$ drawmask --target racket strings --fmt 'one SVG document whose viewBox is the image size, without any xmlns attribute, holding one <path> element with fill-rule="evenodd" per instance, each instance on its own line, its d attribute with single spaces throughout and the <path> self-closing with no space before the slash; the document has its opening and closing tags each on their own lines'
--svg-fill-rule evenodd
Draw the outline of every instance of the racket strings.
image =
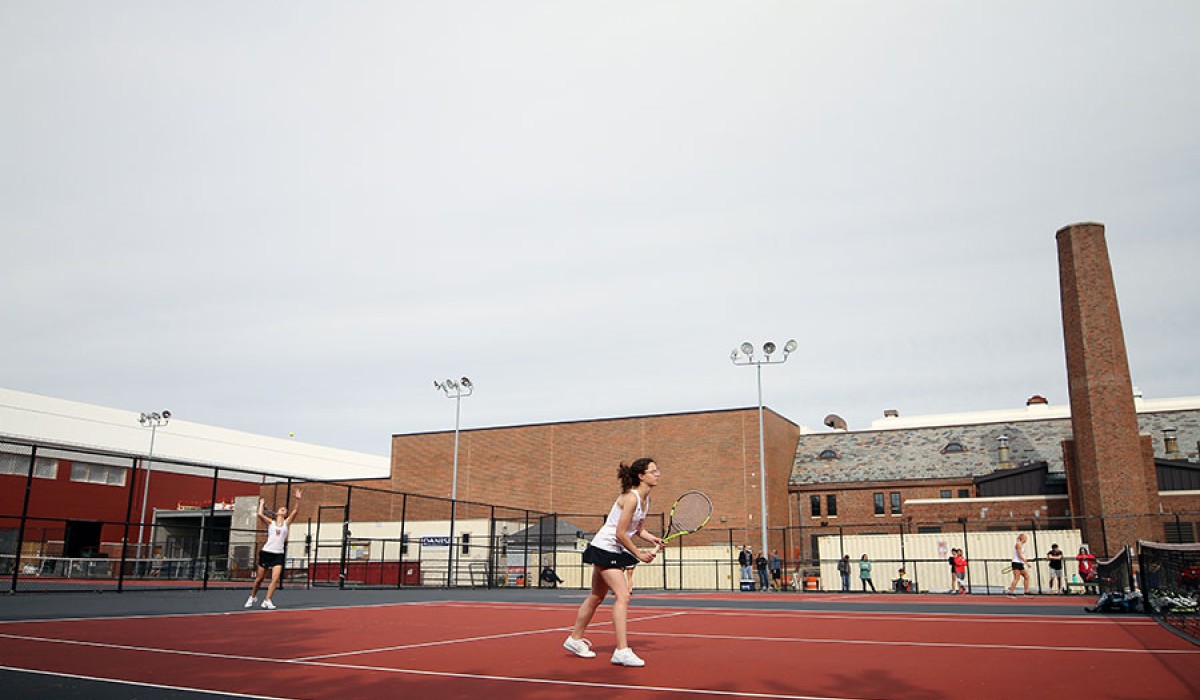
<svg viewBox="0 0 1200 700">
<path fill-rule="evenodd" d="M 676 504 L 672 512 L 671 521 L 673 529 L 686 532 L 698 529 L 703 525 L 710 515 L 712 507 L 710 499 L 701 494 L 685 494 Z"/>
</svg>

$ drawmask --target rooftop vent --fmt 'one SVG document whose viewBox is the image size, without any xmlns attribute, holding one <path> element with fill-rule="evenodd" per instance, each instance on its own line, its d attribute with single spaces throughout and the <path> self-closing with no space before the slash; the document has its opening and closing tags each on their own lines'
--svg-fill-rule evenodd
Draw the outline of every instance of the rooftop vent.
<svg viewBox="0 0 1200 700">
<path fill-rule="evenodd" d="M 898 410 L 894 409 L 888 409 L 884 411 L 884 418 L 898 418 L 900 414 Z"/>
<path fill-rule="evenodd" d="M 1048 404 L 1048 400 L 1044 397 L 1040 395 L 1034 395 L 1028 399 L 1026 403 L 1027 406 L 1038 405 L 1044 405 Z"/>
<path fill-rule="evenodd" d="M 836 430 L 847 430 L 847 425 L 844 419 L 835 414 L 829 414 L 824 418 L 823 422 L 826 426 Z"/>
</svg>

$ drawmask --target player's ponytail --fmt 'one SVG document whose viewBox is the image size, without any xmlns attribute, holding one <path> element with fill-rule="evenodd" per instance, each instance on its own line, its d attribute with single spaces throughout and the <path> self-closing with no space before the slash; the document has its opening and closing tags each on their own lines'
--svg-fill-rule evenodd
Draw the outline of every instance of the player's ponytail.
<svg viewBox="0 0 1200 700">
<path fill-rule="evenodd" d="M 654 463 L 654 459 L 649 457 L 644 457 L 636 460 L 630 465 L 621 462 L 618 471 L 618 478 L 621 483 L 623 493 L 636 487 L 641 483 L 642 477 L 646 472 L 650 464 Z"/>
</svg>

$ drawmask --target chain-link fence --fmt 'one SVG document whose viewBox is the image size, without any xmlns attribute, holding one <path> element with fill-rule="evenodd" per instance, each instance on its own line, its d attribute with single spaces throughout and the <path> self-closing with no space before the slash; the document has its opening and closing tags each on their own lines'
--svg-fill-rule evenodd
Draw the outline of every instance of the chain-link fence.
<svg viewBox="0 0 1200 700">
<path fill-rule="evenodd" d="M 585 589 L 591 586 L 592 568 L 581 561 L 582 549 L 605 521 L 604 513 L 551 513 L 396 492 L 385 481 L 311 482 L 237 469 L 51 445 L 0 441 L 0 591 L 115 590 L 246 585 L 255 575 L 258 554 L 265 541 L 265 520 L 285 511 L 292 519 L 285 554 L 284 585 L 356 587 L 515 587 L 556 586 Z M 963 583 L 969 593 L 997 594 L 1009 589 L 1016 534 L 1025 533 L 1030 593 L 1096 592 L 1083 570 L 1088 557 L 1106 558 L 1140 537 L 1171 543 L 1195 542 L 1200 535 L 1200 512 L 1182 512 L 1113 518 L 962 519 L 949 522 L 882 517 L 875 523 L 758 529 L 707 528 L 673 541 L 652 563 L 636 567 L 634 585 L 640 588 L 722 591 L 748 590 L 949 592 L 957 588 L 950 561 L 956 549 L 966 562 Z M 651 532 L 664 531 L 664 515 L 652 514 L 646 525 Z M 753 553 L 748 568 L 738 562 L 743 547 Z"/>
<path fill-rule="evenodd" d="M 357 587 L 450 586 L 536 586 L 530 573 L 547 561 L 553 566 L 555 519 L 546 513 L 402 493 L 389 490 L 384 480 L 330 483 L 284 478 L 251 470 L 198 465 L 176 460 L 145 460 L 136 455 L 0 440 L 0 591 L 130 590 L 245 586 L 255 575 L 267 523 L 278 515 L 289 521 L 282 585 Z"/>
</svg>

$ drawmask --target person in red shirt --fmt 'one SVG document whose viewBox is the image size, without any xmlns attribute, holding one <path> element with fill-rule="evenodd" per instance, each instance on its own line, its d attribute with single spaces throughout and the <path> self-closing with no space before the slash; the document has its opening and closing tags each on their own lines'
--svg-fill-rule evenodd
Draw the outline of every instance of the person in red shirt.
<svg viewBox="0 0 1200 700">
<path fill-rule="evenodd" d="M 967 588 L 965 582 L 968 563 L 962 549 L 954 549 L 954 568 L 956 579 L 957 594 L 967 594 Z"/>
<path fill-rule="evenodd" d="M 1079 552 L 1076 558 L 1078 563 L 1078 574 L 1081 580 L 1086 583 L 1089 582 L 1096 577 L 1096 557 L 1090 553 L 1087 544 L 1080 547 Z"/>
</svg>

